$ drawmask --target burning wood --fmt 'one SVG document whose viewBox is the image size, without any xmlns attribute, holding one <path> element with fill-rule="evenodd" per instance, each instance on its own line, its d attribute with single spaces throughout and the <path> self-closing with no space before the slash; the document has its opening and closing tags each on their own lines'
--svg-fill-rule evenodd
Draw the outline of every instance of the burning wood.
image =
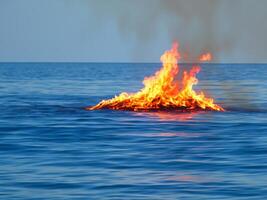
<svg viewBox="0 0 267 200">
<path fill-rule="evenodd" d="M 161 56 L 161 60 L 164 66 L 152 76 L 146 77 L 143 82 L 144 86 L 139 92 L 131 94 L 123 92 L 120 95 L 108 100 L 103 100 L 95 106 L 87 107 L 87 110 L 107 109 L 120 110 L 139 111 L 162 110 L 172 110 L 184 112 L 199 110 L 206 110 L 225 111 L 222 107 L 214 103 L 213 98 L 207 98 L 202 91 L 197 93 L 192 87 L 198 83 L 196 75 L 200 70 L 200 66 L 193 66 L 190 71 L 183 71 L 181 81 L 176 80 L 179 70 L 178 62 L 181 57 L 178 48 L 178 43 L 174 43 L 171 49 L 167 51 Z M 212 57 L 210 53 L 200 56 L 200 61 L 209 61 Z"/>
</svg>

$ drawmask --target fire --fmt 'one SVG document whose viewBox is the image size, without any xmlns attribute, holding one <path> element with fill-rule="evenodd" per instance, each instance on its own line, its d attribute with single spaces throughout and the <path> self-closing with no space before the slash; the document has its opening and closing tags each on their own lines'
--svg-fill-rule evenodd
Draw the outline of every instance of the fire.
<svg viewBox="0 0 267 200">
<path fill-rule="evenodd" d="M 199 57 L 199 61 L 206 62 L 207 61 L 211 61 L 212 59 L 212 54 L 210 53 L 206 53 L 204 54 Z"/>
<path fill-rule="evenodd" d="M 131 94 L 124 92 L 119 95 L 107 100 L 103 100 L 95 106 L 85 108 L 88 110 L 107 109 L 120 110 L 139 111 L 162 110 L 174 110 L 183 112 L 197 110 L 206 110 L 225 111 L 222 107 L 214 103 L 214 99 L 205 97 L 204 92 L 197 92 L 193 90 L 193 86 L 199 82 L 195 75 L 200 71 L 200 66 L 193 66 L 190 71 L 182 71 L 182 77 L 181 81 L 177 80 L 177 77 L 180 72 L 178 62 L 182 58 L 178 50 L 178 43 L 174 43 L 171 49 L 165 52 L 161 57 L 161 61 L 163 64 L 162 68 L 152 76 L 145 78 L 143 82 L 144 86 L 139 92 Z"/>
</svg>

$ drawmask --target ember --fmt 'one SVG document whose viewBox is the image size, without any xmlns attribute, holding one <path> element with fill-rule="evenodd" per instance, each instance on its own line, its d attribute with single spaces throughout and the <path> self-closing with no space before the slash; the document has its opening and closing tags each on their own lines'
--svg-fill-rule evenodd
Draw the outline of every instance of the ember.
<svg viewBox="0 0 267 200">
<path fill-rule="evenodd" d="M 208 53 L 204 54 L 199 57 L 199 61 L 204 62 L 212 60 L 212 56 L 211 53 Z"/>
<path fill-rule="evenodd" d="M 222 107 L 214 103 L 214 99 L 205 97 L 204 92 L 197 92 L 193 90 L 193 86 L 199 82 L 195 75 L 200 71 L 200 66 L 193 66 L 190 71 L 183 71 L 181 82 L 176 79 L 180 71 L 179 70 L 178 62 L 181 57 L 178 48 L 178 43 L 174 43 L 171 49 L 167 51 L 161 56 L 161 60 L 164 66 L 152 76 L 146 77 L 143 82 L 144 86 L 139 92 L 131 94 L 124 92 L 119 95 L 107 100 L 103 100 L 95 106 L 87 107 L 87 110 L 107 109 L 120 110 L 139 111 L 162 110 L 173 110 L 182 112 L 202 110 L 206 110 L 225 111 Z M 200 61 L 207 61 L 211 59 L 211 53 L 200 55 Z"/>
</svg>

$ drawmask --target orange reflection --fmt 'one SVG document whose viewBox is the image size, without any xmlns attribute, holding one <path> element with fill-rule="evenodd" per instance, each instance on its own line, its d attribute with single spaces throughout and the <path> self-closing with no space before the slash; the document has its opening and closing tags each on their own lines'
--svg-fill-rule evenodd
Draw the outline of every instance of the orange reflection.
<svg viewBox="0 0 267 200">
<path fill-rule="evenodd" d="M 161 120 L 159 121 L 180 121 L 184 122 L 185 121 L 189 121 L 193 119 L 195 117 L 201 113 L 201 111 L 197 112 L 182 112 L 184 113 L 176 112 L 167 112 L 161 111 L 163 112 L 158 111 L 160 112 L 144 112 L 134 113 L 135 115 L 154 118 Z"/>
<path fill-rule="evenodd" d="M 192 133 L 180 132 L 163 132 L 161 133 L 153 133 L 149 134 L 151 133 L 144 135 L 147 137 L 177 137 L 186 138 L 199 137 L 203 134 L 196 133 Z"/>
</svg>

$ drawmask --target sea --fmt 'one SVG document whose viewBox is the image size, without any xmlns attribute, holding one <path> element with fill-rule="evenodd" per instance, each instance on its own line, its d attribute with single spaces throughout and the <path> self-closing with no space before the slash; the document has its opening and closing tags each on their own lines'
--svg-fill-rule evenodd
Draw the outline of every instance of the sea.
<svg viewBox="0 0 267 200">
<path fill-rule="evenodd" d="M 0 199 L 42 200 L 40 199 L 71 200 L 93 199 L 108 200 L 211 200 L 240 199 L 262 200 L 267 199 L 267 64 L 201 64 L 202 69 L 198 76 L 199 84 L 193 88 L 197 91 L 202 91 L 225 109 L 225 112 L 213 112 L 209 111 L 180 113 L 174 112 L 139 112 L 104 110 L 87 111 L 85 107 L 94 105 L 103 99 L 108 99 L 122 92 L 136 92 L 142 88 L 142 80 L 160 68 L 161 64 L 157 63 L 0 63 Z M 182 67 L 189 68 L 192 64 L 183 64 Z"/>
</svg>

